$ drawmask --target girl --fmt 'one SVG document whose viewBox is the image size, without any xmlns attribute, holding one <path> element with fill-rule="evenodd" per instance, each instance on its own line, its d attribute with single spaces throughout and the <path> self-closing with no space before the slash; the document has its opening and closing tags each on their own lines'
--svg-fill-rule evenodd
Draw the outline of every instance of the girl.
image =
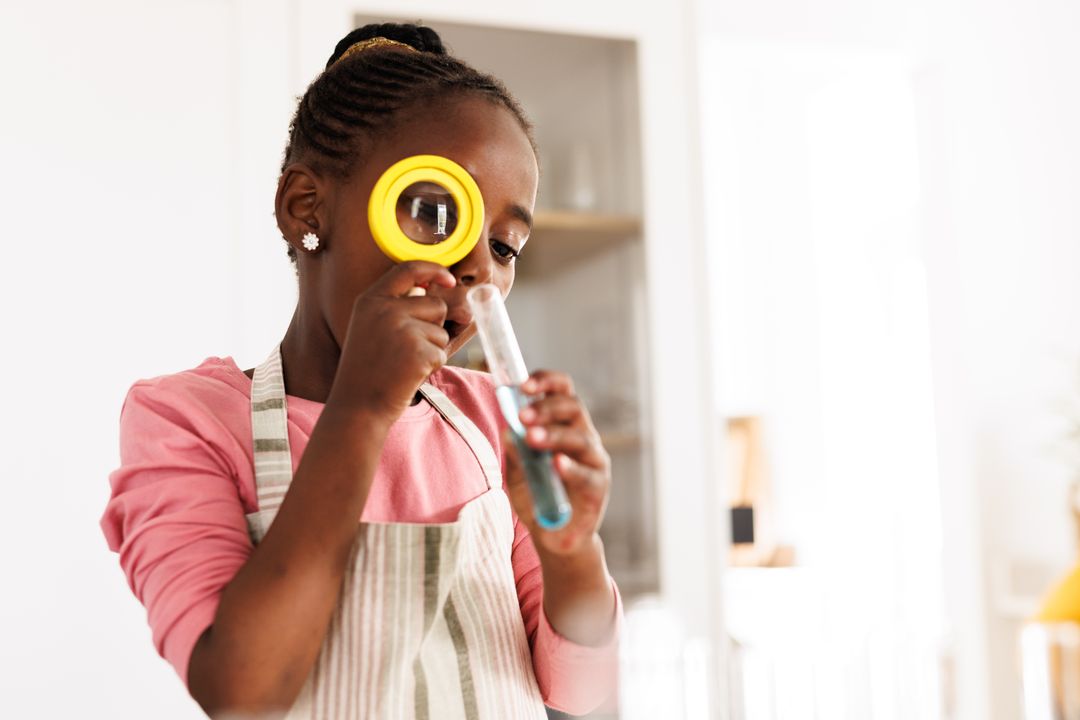
<svg viewBox="0 0 1080 720">
<path fill-rule="evenodd" d="M 362 27 L 346 36 L 301 99 L 292 123 L 275 204 L 277 222 L 297 271 L 300 298 L 285 336 L 260 367 L 241 371 L 230 357 L 212 357 L 190 370 L 134 383 L 121 413 L 121 466 L 110 475 L 112 494 L 101 524 L 134 592 L 146 607 L 156 646 L 208 714 L 338 718 L 544 718 L 543 704 L 576 714 L 589 712 L 613 692 L 621 606 L 597 533 L 610 487 L 609 459 L 567 375 L 538 371 L 522 389 L 544 397 L 521 412 L 529 446 L 553 451 L 574 510 L 570 525 L 551 533 L 536 526 L 517 453 L 505 434 L 489 376 L 445 366 L 446 360 L 475 333 L 464 295 L 476 283 L 493 283 L 506 295 L 530 229 L 539 173 L 530 126 L 520 107 L 499 81 L 448 55 L 435 31 L 411 24 Z M 449 269 L 423 262 L 394 265 L 374 244 L 366 219 L 367 199 L 382 172 L 401 158 L 419 154 L 445 155 L 470 171 L 485 201 L 484 234 L 470 254 Z M 426 297 L 409 293 L 418 284 L 429 287 Z"/>
</svg>

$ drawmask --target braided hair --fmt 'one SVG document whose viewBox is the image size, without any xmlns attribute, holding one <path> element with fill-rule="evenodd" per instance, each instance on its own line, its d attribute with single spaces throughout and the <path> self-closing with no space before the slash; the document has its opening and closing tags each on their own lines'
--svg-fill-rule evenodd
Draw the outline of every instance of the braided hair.
<svg viewBox="0 0 1080 720">
<path fill-rule="evenodd" d="M 477 70 L 451 55 L 436 32 L 422 25 L 386 23 L 367 25 L 352 31 L 338 42 L 322 73 L 311 83 L 299 101 L 289 129 L 289 136 L 281 169 L 294 162 L 303 161 L 318 171 L 343 179 L 349 177 L 368 144 L 391 127 L 399 113 L 420 103 L 459 94 L 477 94 L 505 107 L 515 116 L 535 150 L 536 146 L 531 124 L 519 103 L 497 78 Z M 406 44 L 419 52 L 390 47 L 373 47 L 338 60 L 354 44 L 377 36 Z M 288 244 L 288 255 L 295 265 L 295 250 Z"/>
</svg>

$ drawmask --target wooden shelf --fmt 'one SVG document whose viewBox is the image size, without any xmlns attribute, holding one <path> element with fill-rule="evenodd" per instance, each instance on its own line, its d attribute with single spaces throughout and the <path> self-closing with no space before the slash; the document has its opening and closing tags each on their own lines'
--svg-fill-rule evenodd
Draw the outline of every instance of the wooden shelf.
<svg viewBox="0 0 1080 720">
<path fill-rule="evenodd" d="M 538 276 L 578 262 L 594 254 L 610 248 L 619 243 L 631 241 L 641 236 L 642 222 L 639 216 L 591 213 L 557 210 L 538 210 L 535 216 L 532 233 L 519 262 L 518 274 L 523 277 Z"/>
<path fill-rule="evenodd" d="M 579 235 L 597 235 L 618 236 L 635 235 L 640 233 L 642 224 L 640 216 L 618 215 L 547 209 L 539 209 L 534 218 L 534 232 L 553 233 L 567 232 Z"/>
<path fill-rule="evenodd" d="M 643 440 L 640 434 L 634 432 L 606 431 L 600 430 L 601 440 L 605 448 L 609 453 L 613 453 L 626 450 L 631 450 L 640 448 L 643 444 Z"/>
</svg>

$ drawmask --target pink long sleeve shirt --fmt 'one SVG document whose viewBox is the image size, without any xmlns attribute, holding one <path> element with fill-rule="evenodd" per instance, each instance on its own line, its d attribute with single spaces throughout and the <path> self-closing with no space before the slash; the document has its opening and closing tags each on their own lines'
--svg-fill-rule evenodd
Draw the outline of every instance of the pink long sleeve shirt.
<svg viewBox="0 0 1080 720">
<path fill-rule="evenodd" d="M 117 553 L 132 590 L 146 608 L 156 648 L 186 683 L 189 658 L 196 641 L 213 622 L 221 593 L 254 550 L 244 516 L 257 510 L 251 443 L 250 380 L 230 357 L 209 357 L 194 369 L 135 382 L 125 399 L 120 420 L 121 466 L 110 474 L 111 497 L 100 523 L 110 548 Z M 389 431 L 361 520 L 372 522 L 440 523 L 454 520 L 463 505 L 487 490 L 483 473 L 462 437 L 425 401 L 408 408 Z M 520 608 L 542 697 L 547 705 L 576 715 L 588 712 L 614 693 L 621 608 L 618 590 L 612 582 L 616 602 L 613 634 L 602 647 L 579 646 L 556 633 L 542 608 L 542 579 L 539 559 L 525 526 L 515 517 L 512 562 Z M 500 435 L 503 424 L 489 375 L 445 366 L 430 379 L 479 427 L 503 461 Z M 291 395 L 287 397 L 289 436 L 294 473 L 324 404 Z"/>
</svg>

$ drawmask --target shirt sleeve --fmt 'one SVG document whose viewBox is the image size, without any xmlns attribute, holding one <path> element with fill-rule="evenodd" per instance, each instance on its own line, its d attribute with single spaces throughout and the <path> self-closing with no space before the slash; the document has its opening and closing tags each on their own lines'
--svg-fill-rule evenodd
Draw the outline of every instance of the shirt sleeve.
<svg viewBox="0 0 1080 720">
<path fill-rule="evenodd" d="M 183 394 L 164 385 L 136 383 L 129 391 L 120 414 L 120 467 L 110 474 L 111 495 L 100 524 L 110 548 L 119 554 L 120 564 L 134 594 L 145 607 L 155 646 L 187 685 L 188 664 L 195 642 L 213 621 L 221 593 L 253 551 L 242 502 L 229 465 L 187 408 Z"/>
<path fill-rule="evenodd" d="M 515 531 L 512 560 L 519 602 L 532 654 L 534 672 L 545 704 L 554 709 L 573 715 L 583 715 L 601 708 L 614 710 L 618 673 L 618 642 L 621 631 L 623 610 L 620 594 L 613 578 L 610 585 L 615 599 L 614 615 L 611 633 L 600 646 L 586 646 L 577 644 L 560 635 L 551 625 L 543 609 L 543 583 L 539 558 L 527 529 L 514 515 Z"/>
</svg>

